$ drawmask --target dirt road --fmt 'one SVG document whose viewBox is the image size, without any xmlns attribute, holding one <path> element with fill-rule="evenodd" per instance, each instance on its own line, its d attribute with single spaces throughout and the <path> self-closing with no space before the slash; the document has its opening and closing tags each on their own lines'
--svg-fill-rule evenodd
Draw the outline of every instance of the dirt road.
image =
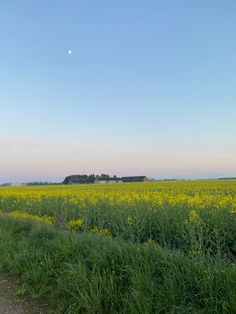
<svg viewBox="0 0 236 314">
<path fill-rule="evenodd" d="M 11 278 L 4 274 L 0 274 L 0 314 L 46 314 L 46 311 L 41 308 L 37 303 L 30 301 L 24 299 L 16 296 L 16 292 L 18 288 L 16 283 Z"/>
</svg>

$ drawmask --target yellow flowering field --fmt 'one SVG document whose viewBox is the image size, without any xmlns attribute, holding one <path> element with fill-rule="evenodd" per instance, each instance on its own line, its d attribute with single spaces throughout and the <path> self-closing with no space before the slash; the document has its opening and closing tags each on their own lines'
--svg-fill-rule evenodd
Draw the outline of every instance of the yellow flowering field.
<svg viewBox="0 0 236 314">
<path fill-rule="evenodd" d="M 19 277 L 29 293 L 44 298 L 54 303 L 57 313 L 196 313 L 236 313 L 236 180 L 198 180 L 190 181 L 155 182 L 100 185 L 61 185 L 29 187 L 0 187 L 0 268 Z"/>
<path fill-rule="evenodd" d="M 111 185 L 99 185 L 93 184 L 64 186 L 64 185 L 33 187 L 0 187 L 0 198 L 1 206 L 5 206 L 5 210 L 9 210 L 8 206 L 15 209 L 18 206 L 24 206 L 28 209 L 35 210 L 34 206 L 38 207 L 39 205 L 43 206 L 47 204 L 49 206 L 57 203 L 61 210 L 64 206 L 74 208 L 86 208 L 86 206 L 92 206 L 103 202 L 111 206 L 124 204 L 129 205 L 140 204 L 142 203 L 156 205 L 162 205 L 168 203 L 173 205 L 180 204 L 186 204 L 200 208 L 210 205 L 216 208 L 227 206 L 234 212 L 236 209 L 236 199 L 235 195 L 236 189 L 236 180 L 207 180 L 203 181 L 182 181 L 164 182 L 142 183 L 115 184 Z"/>
<path fill-rule="evenodd" d="M 198 250 L 211 247 L 210 243 L 221 241 L 221 246 L 234 247 L 234 237 L 236 213 L 236 181 L 230 180 L 203 180 L 201 181 L 183 181 L 138 183 L 103 185 L 90 184 L 86 185 L 27 187 L 5 187 L 0 189 L 0 207 L 2 212 L 6 212 L 15 217 L 30 217 L 36 220 L 45 220 L 55 225 L 68 227 L 78 232 L 97 233 L 115 237 L 120 236 L 136 242 L 144 242 L 151 239 L 163 246 L 179 248 L 185 250 L 197 250 L 195 246 L 200 246 Z M 196 238 L 203 237 L 201 246 Z M 107 230 L 102 232 L 98 230 Z"/>
</svg>

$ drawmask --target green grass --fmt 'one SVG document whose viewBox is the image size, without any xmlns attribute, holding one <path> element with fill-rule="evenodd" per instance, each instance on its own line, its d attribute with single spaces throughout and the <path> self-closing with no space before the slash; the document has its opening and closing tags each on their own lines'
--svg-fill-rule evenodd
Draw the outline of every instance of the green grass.
<svg viewBox="0 0 236 314">
<path fill-rule="evenodd" d="M 138 244 L 115 238 L 105 238 L 100 236 L 85 234 L 78 234 L 65 230 L 58 230 L 51 226 L 35 222 L 0 216 L 0 264 L 2 271 L 6 271 L 19 278 L 25 290 L 29 292 L 35 298 L 46 298 L 55 312 L 62 313 L 172 313 L 236 313 L 236 272 L 235 265 L 226 258 L 211 258 L 211 256 L 189 256 L 178 250 L 163 249 L 158 245 L 150 241 L 144 244 Z"/>
</svg>

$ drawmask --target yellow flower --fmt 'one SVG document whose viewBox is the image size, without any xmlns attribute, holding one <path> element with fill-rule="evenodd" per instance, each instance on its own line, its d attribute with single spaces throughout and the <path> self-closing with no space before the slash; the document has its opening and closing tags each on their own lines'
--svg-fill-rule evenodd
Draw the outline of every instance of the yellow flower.
<svg viewBox="0 0 236 314">
<path fill-rule="evenodd" d="M 69 223 L 66 223 L 73 229 L 80 229 L 84 226 L 85 222 L 83 219 L 79 219 L 75 220 L 71 220 L 67 222 Z"/>
<path fill-rule="evenodd" d="M 54 222 L 54 218 L 53 217 L 44 215 L 44 216 L 33 215 L 25 212 L 22 212 L 17 210 L 9 213 L 7 213 L 5 214 L 11 217 L 17 218 L 21 218 L 28 219 L 32 220 L 49 224 L 52 224 Z"/>
<path fill-rule="evenodd" d="M 189 215 L 189 221 L 192 223 L 197 223 L 195 222 L 200 223 L 201 221 L 197 212 L 195 211 L 197 210 L 192 210 Z"/>
<path fill-rule="evenodd" d="M 127 220 L 128 224 L 132 224 L 133 220 L 134 219 L 130 216 L 128 216 Z"/>
<path fill-rule="evenodd" d="M 89 233 L 92 234 L 98 234 L 102 236 L 109 237 L 113 236 L 112 235 L 112 233 L 108 230 L 110 229 L 104 228 L 100 229 L 97 227 L 92 227 L 94 228 L 90 229 Z"/>
</svg>

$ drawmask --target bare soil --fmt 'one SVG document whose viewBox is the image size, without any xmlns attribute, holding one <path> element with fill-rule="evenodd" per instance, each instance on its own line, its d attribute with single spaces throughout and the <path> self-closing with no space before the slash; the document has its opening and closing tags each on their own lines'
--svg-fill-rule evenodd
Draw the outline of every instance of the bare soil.
<svg viewBox="0 0 236 314">
<path fill-rule="evenodd" d="M 35 302 L 19 296 L 17 296 L 17 292 L 19 288 L 19 287 L 16 282 L 12 278 L 7 275 L 0 273 L 0 314 L 47 314 L 48 312 L 45 307 L 37 302 Z"/>
</svg>

